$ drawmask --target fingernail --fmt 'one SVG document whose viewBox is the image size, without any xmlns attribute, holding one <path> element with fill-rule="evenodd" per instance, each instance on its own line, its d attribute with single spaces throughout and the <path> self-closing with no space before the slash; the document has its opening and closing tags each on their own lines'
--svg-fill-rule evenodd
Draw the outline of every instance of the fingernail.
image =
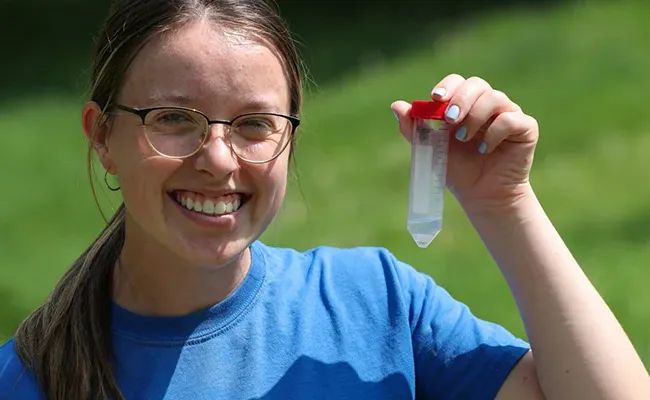
<svg viewBox="0 0 650 400">
<path fill-rule="evenodd" d="M 399 121 L 399 116 L 397 112 L 393 110 L 393 112 L 397 120 Z"/>
<path fill-rule="evenodd" d="M 444 97 L 446 95 L 447 91 L 445 88 L 437 88 L 432 91 L 433 96 L 434 95 L 436 95 L 440 97 Z"/>
<path fill-rule="evenodd" d="M 460 111 L 459 107 L 456 105 L 452 105 L 451 108 L 450 106 L 446 112 L 447 119 L 448 118 L 452 120 L 456 120 L 459 117 Z"/>
<path fill-rule="evenodd" d="M 467 130 L 465 126 L 463 126 L 459 128 L 456 133 L 455 136 L 457 140 L 461 141 L 465 140 L 465 139 L 467 135 Z"/>
<path fill-rule="evenodd" d="M 478 151 L 483 154 L 485 154 L 487 151 L 487 143 L 483 142 L 482 142 L 479 147 Z"/>
</svg>

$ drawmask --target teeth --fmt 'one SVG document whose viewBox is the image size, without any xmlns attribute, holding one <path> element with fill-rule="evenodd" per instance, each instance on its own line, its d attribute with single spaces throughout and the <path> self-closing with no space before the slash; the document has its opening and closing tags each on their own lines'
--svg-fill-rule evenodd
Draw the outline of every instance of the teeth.
<svg viewBox="0 0 650 400">
<path fill-rule="evenodd" d="M 219 201 L 215 206 L 214 210 L 214 214 L 224 214 L 227 210 L 226 204 L 222 201 Z"/>
<path fill-rule="evenodd" d="M 209 215 L 220 215 L 232 213 L 238 210 L 241 205 L 241 198 L 236 195 L 227 196 L 223 198 L 224 200 L 205 199 L 200 195 L 189 192 L 179 192 L 174 196 L 177 202 L 178 202 L 189 210 Z"/>
<path fill-rule="evenodd" d="M 213 214 L 214 212 L 215 207 L 214 206 L 214 202 L 210 200 L 206 200 L 203 204 L 203 212 L 207 214 Z"/>
</svg>

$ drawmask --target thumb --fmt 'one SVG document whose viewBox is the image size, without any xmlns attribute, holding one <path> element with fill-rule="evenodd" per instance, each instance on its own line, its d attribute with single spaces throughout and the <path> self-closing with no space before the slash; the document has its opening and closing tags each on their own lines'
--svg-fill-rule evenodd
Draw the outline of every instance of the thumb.
<svg viewBox="0 0 650 400">
<path fill-rule="evenodd" d="M 391 109 L 395 115 L 399 123 L 399 129 L 403 136 L 410 142 L 412 137 L 413 124 L 413 120 L 409 116 L 409 114 L 411 107 L 410 103 L 401 100 L 395 102 L 391 104 Z"/>
</svg>

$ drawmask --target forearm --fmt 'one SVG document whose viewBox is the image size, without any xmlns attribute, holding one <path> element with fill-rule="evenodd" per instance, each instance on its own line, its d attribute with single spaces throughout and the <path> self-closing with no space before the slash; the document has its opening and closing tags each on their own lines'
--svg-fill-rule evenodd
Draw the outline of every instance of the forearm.
<svg viewBox="0 0 650 400">
<path fill-rule="evenodd" d="M 538 379 L 547 399 L 650 399 L 650 378 L 634 348 L 613 314 L 581 269 L 548 218 L 531 190 L 516 206 L 503 213 L 468 211 L 470 218 L 504 275 L 513 293 L 533 350 Z"/>
</svg>

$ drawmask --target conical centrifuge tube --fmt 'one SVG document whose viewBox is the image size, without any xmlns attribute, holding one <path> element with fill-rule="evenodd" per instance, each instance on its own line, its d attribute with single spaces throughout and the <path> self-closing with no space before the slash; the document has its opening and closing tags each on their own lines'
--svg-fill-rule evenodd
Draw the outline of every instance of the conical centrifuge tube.
<svg viewBox="0 0 650 400">
<path fill-rule="evenodd" d="M 444 102 L 426 101 L 412 101 L 410 116 L 413 120 L 410 184 L 407 229 L 418 246 L 422 248 L 427 248 L 442 229 L 444 198 L 446 184 L 447 160 L 449 141 L 448 125 L 444 119 L 444 113 L 449 103 Z"/>
</svg>

